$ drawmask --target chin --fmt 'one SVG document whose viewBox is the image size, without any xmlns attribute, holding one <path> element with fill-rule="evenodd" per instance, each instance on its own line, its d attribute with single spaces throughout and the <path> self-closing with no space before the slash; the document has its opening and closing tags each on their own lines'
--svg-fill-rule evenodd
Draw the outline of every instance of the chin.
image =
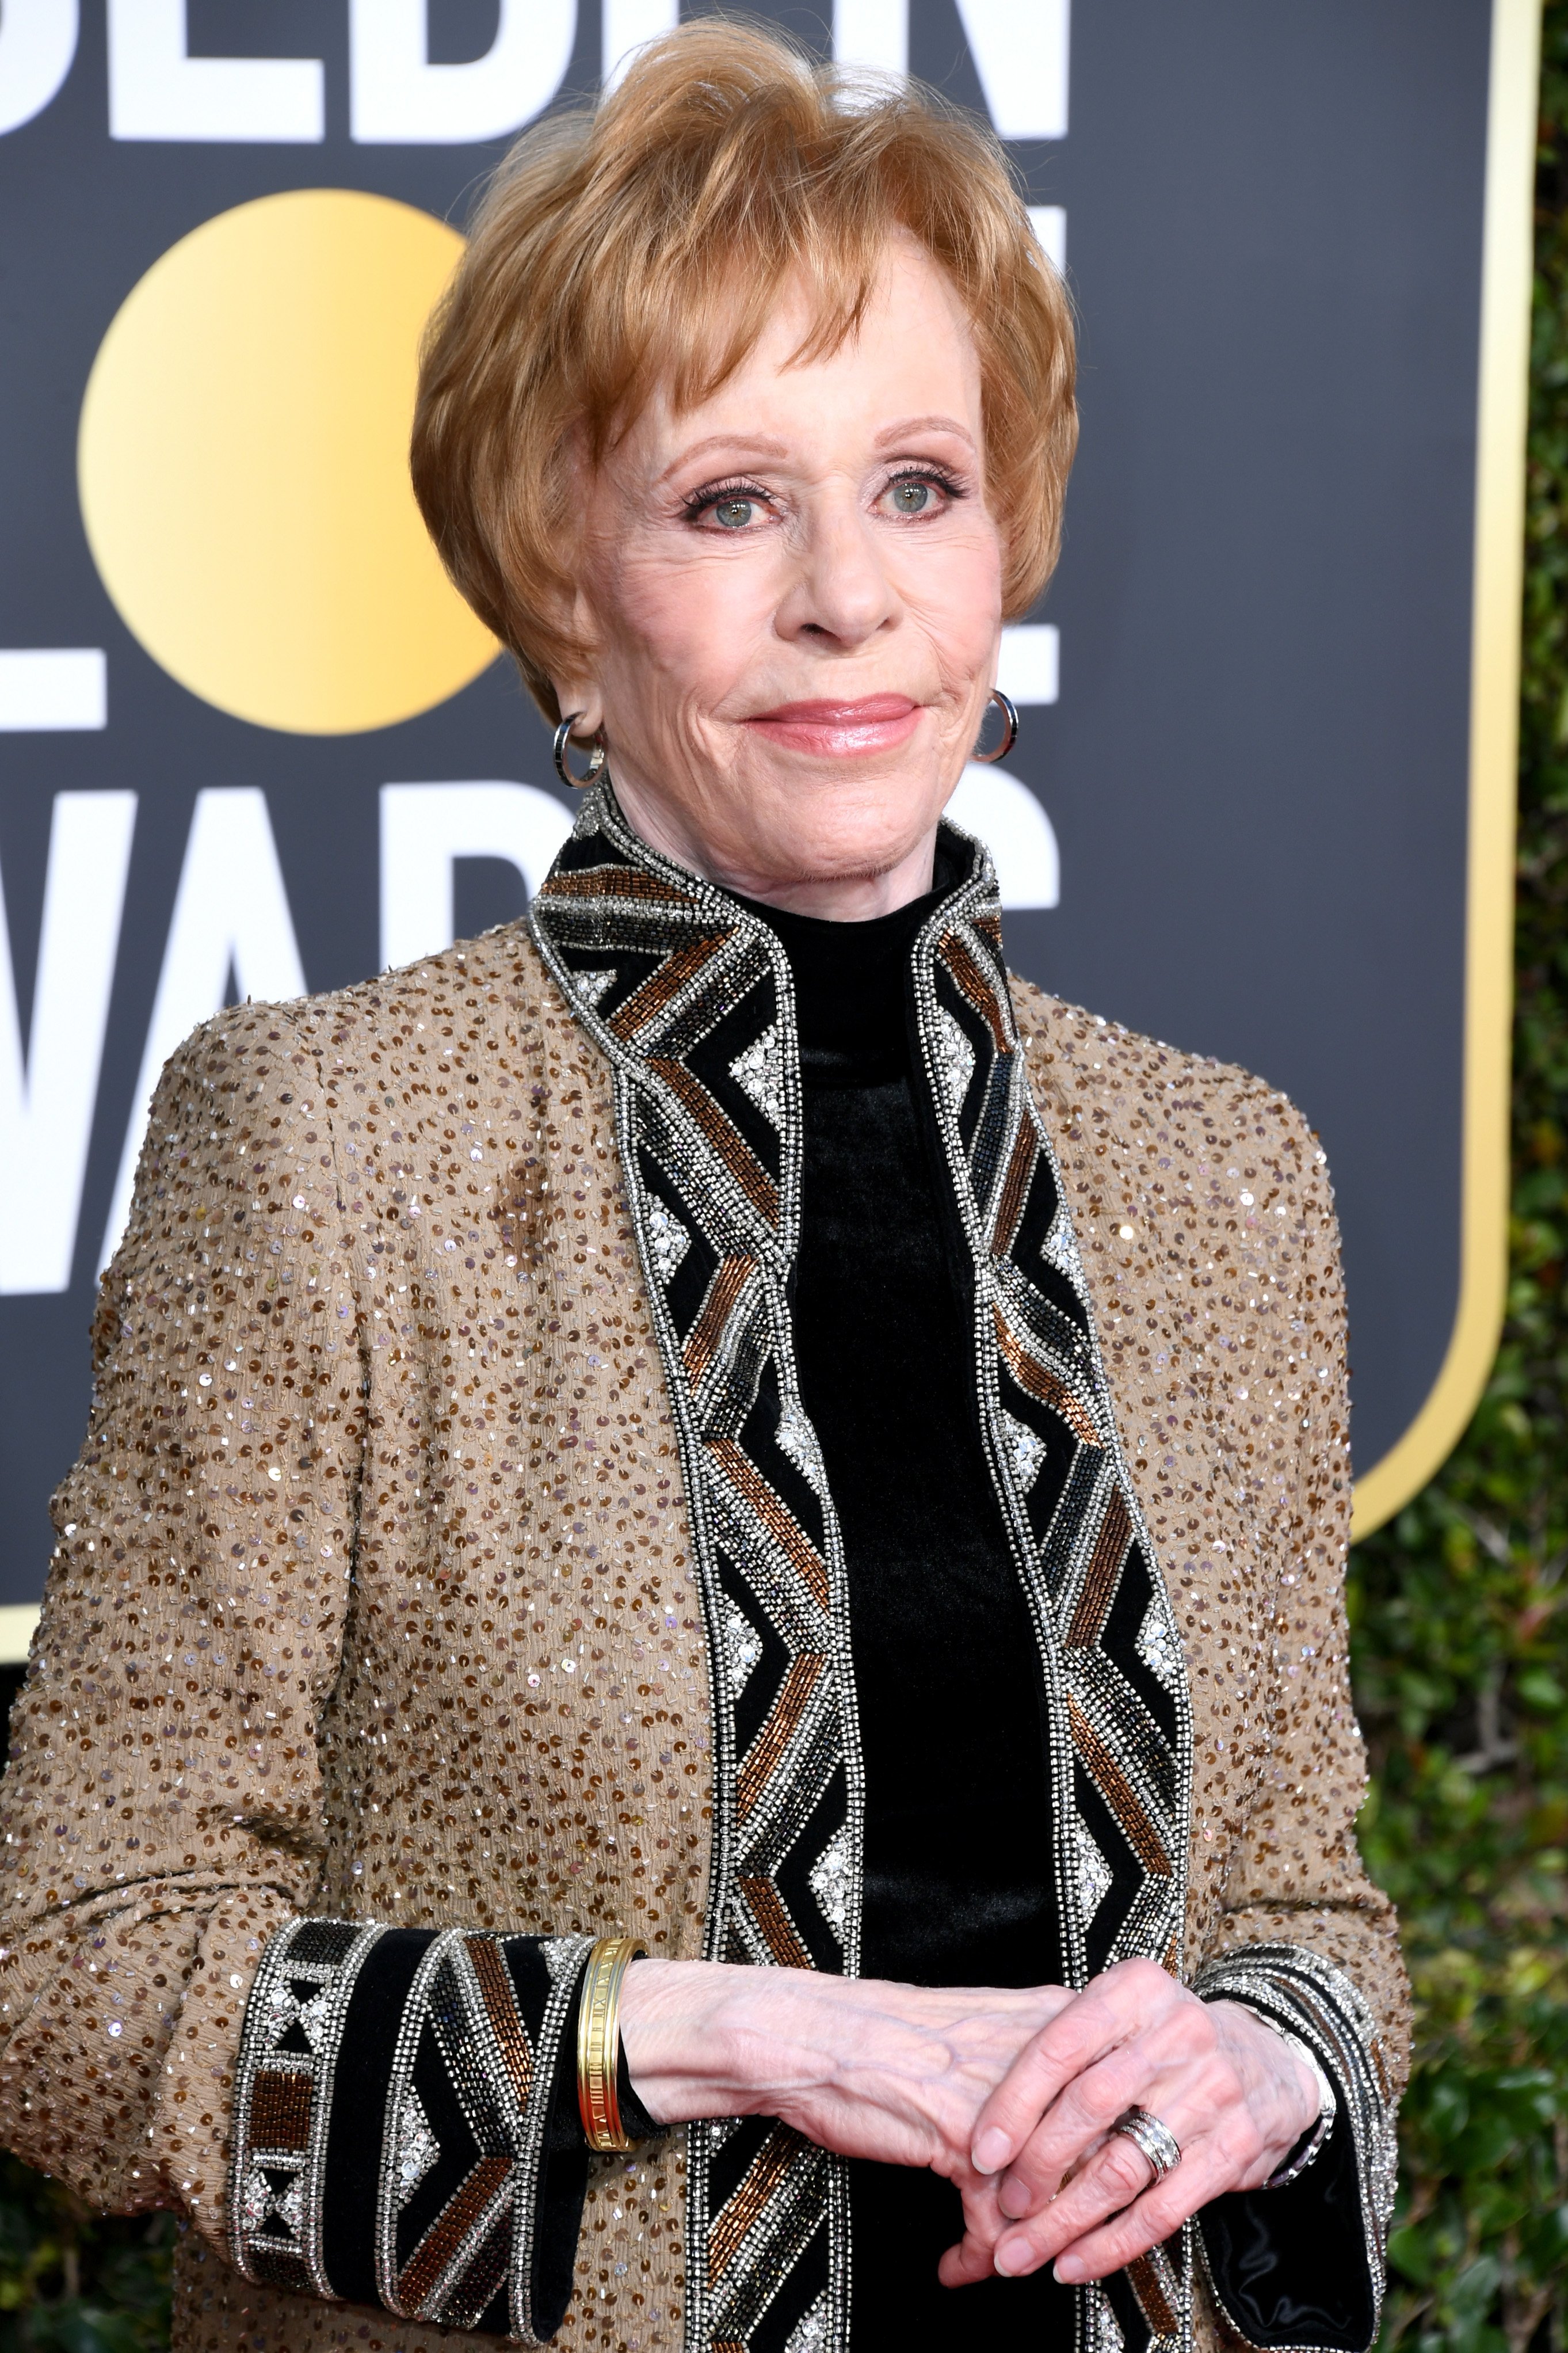
<svg viewBox="0 0 1568 2353">
<path fill-rule="evenodd" d="M 780 879 L 802 882 L 872 881 L 896 869 L 916 852 L 934 829 L 949 795 L 934 796 L 923 782 L 921 792 L 873 787 L 850 801 L 842 786 L 812 796 L 807 808 L 789 807 L 784 823 L 773 827 L 756 843 L 757 854 Z"/>
</svg>

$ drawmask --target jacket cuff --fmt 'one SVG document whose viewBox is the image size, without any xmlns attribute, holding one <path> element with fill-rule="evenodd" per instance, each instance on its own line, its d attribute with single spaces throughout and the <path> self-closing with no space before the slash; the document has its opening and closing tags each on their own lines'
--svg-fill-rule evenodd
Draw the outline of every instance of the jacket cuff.
<svg viewBox="0 0 1568 2353">
<path fill-rule="evenodd" d="M 230 2184 L 231 2254 L 239 2272 L 260 2284 L 385 2309 L 403 2318 L 537 2345 L 558 2328 L 569 2301 L 587 2167 L 581 2132 L 563 2133 L 563 2069 L 591 1939 L 402 1929 L 307 1918 L 269 1938 L 246 2007 L 238 2068 Z"/>
<path fill-rule="evenodd" d="M 1377 2026 L 1359 1989 L 1342 1969 L 1308 1947 L 1280 1943 L 1237 1947 L 1204 1968 L 1193 1986 L 1199 1998 L 1243 2002 L 1303 2040 L 1334 2084 L 1339 2107 L 1333 2126 L 1314 2163 L 1287 2186 L 1231 2193 L 1210 2203 L 1198 2217 L 1205 2265 L 1221 2316 L 1237 2337 L 1266 2353 L 1366 2353 L 1377 2337 L 1384 2282 L 1385 2245 L 1397 2169 L 1396 2113 Z"/>
</svg>

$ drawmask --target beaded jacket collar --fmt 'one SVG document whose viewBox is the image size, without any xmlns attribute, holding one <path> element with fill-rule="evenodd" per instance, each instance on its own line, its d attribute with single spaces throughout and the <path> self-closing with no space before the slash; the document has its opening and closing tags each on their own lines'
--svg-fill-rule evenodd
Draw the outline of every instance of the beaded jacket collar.
<svg viewBox="0 0 1568 2353">
<path fill-rule="evenodd" d="M 574 1012 L 612 1063 L 623 1170 L 679 1437 L 714 1668 L 715 1823 L 709 1957 L 858 1973 L 863 1802 L 842 1543 L 816 1435 L 799 1400 L 787 1297 L 800 1216 L 801 1082 L 791 974 L 778 939 L 742 902 L 657 854 L 629 828 L 606 782 L 595 788 L 532 909 L 534 937 Z M 944 839 L 962 877 L 921 927 L 911 955 L 919 1060 L 973 1269 L 973 1367 L 986 1457 L 1035 1631 L 1049 1707 L 1057 1902 L 1073 1984 L 1133 1955 L 1179 1966 L 1193 1744 L 1181 1643 L 1122 1458 L 1061 1175 L 1028 1085 L 1003 958 L 996 878 L 985 849 L 950 827 Z M 714 2353 L 737 2343 L 825 2353 L 847 2341 L 849 2275 L 847 2188 L 842 2164 L 775 2121 L 752 2119 L 690 2127 L 688 2346 Z M 1091 2332 L 1137 2348 L 1186 2333 L 1190 2268 L 1185 2243 L 1174 2242 L 1086 2296 Z"/>
</svg>

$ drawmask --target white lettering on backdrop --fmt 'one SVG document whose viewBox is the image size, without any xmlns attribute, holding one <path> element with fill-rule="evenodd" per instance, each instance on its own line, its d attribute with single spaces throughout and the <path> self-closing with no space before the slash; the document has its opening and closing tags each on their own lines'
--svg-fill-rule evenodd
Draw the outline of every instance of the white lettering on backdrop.
<svg viewBox="0 0 1568 2353">
<path fill-rule="evenodd" d="M 305 994 L 306 983 L 263 792 L 254 788 L 211 788 L 197 795 L 100 1261 L 106 1264 L 121 1237 L 130 1209 L 136 1164 L 153 1093 L 164 1061 L 193 1029 L 231 1002 L 230 984 L 239 998 L 288 999 Z"/>
<path fill-rule="evenodd" d="M 186 0 L 108 0 L 110 132 L 114 139 L 176 142 L 311 143 L 325 138 L 324 73 L 320 59 L 190 57 Z"/>
<path fill-rule="evenodd" d="M 0 732 L 97 731 L 107 727 L 107 659 L 102 649 L 24 649 L 0 650 Z"/>
<path fill-rule="evenodd" d="M 675 28 L 679 20 L 679 0 L 602 0 L 601 47 L 604 88 L 610 90 L 616 86 L 633 52 L 638 46 Z"/>
<path fill-rule="evenodd" d="M 4 902 L 0 893 L 0 1294 L 62 1293 L 68 1285 L 113 979 L 137 803 L 129 790 L 59 793 L 53 803 L 37 962 L 26 1052 Z"/>
<path fill-rule="evenodd" d="M 1068 133 L 1070 0 L 957 0 L 958 12 L 994 127 L 1003 139 L 1060 139 Z M 833 0 L 834 52 L 839 62 L 900 75 L 909 70 L 909 0 Z"/>
<path fill-rule="evenodd" d="M 429 61 L 428 0 L 351 0 L 351 132 L 362 143 L 466 143 L 507 135 L 542 111 L 555 95 L 570 61 L 576 30 L 576 0 L 500 0 L 497 34 L 489 52 L 470 62 L 435 65 Z"/>
<path fill-rule="evenodd" d="M 75 57 L 79 36 L 78 0 L 6 0 L 0 7 L 0 134 L 15 130 L 44 111 L 63 85 Z"/>
<path fill-rule="evenodd" d="M 381 790 L 381 960 L 386 969 L 445 950 L 455 939 L 453 863 L 461 857 L 494 858 L 515 866 L 530 896 L 538 890 L 571 828 L 571 814 L 555 797 L 537 787 L 512 782 L 390 785 Z"/>
<path fill-rule="evenodd" d="M 1004 909 L 1049 909 L 1059 904 L 1059 857 L 1058 840 L 1049 816 L 1026 785 L 999 766 L 972 762 L 964 769 L 945 812 L 953 822 L 985 843 L 994 857 Z"/>
</svg>

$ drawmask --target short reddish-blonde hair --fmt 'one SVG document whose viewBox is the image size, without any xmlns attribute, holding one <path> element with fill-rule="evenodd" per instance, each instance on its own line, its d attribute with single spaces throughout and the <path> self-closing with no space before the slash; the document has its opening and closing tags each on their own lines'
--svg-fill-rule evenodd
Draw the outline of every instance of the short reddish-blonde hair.
<svg viewBox="0 0 1568 2353">
<path fill-rule="evenodd" d="M 811 61 L 773 32 L 699 18 L 639 51 L 618 87 L 592 109 L 551 116 L 521 135 L 494 176 L 476 214 L 467 251 L 426 335 L 411 453 L 414 486 L 428 527 L 456 586 L 510 651 L 546 716 L 560 717 L 552 681 L 584 656 L 568 628 L 576 541 L 572 511 L 575 448 L 595 464 L 658 385 L 680 409 L 710 396 L 754 347 L 781 283 L 804 276 L 816 304 L 816 327 L 800 356 L 833 351 L 857 327 L 892 233 L 908 231 L 948 274 L 971 320 L 981 367 L 988 496 L 1004 534 L 1004 610 L 1016 618 L 1037 598 L 1058 557 L 1064 493 L 1076 440 L 1073 324 L 1063 284 L 1041 251 L 1002 150 L 991 132 L 921 88 L 867 80 Z"/>
</svg>

